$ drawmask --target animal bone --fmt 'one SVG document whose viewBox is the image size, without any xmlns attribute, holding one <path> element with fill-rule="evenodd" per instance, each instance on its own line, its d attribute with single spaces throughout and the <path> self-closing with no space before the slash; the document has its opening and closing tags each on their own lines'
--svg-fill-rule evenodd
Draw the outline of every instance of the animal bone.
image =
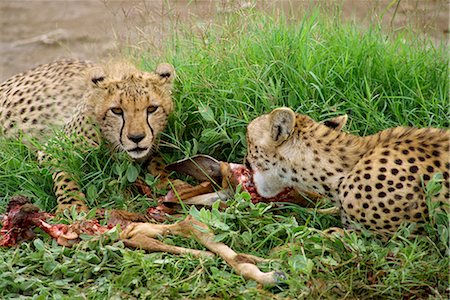
<svg viewBox="0 0 450 300">
<path fill-rule="evenodd" d="M 126 245 L 151 251 L 162 251 L 173 253 L 190 253 L 194 255 L 210 255 L 210 252 L 201 252 L 197 250 L 188 249 L 191 251 L 187 252 L 185 248 L 165 245 L 153 238 L 158 236 L 177 235 L 188 238 L 194 238 L 201 244 L 224 259 L 237 273 L 247 279 L 253 280 L 264 285 L 275 285 L 285 278 L 283 273 L 275 271 L 269 272 L 262 272 L 255 264 L 266 260 L 255 256 L 244 254 L 239 254 L 235 252 L 225 244 L 219 242 L 215 242 L 215 236 L 209 229 L 207 225 L 195 219 L 191 215 L 181 221 L 171 225 L 143 223 L 131 223 L 121 234 L 121 238 L 124 239 Z"/>
<path fill-rule="evenodd" d="M 255 256 L 237 253 L 223 243 L 215 242 L 215 236 L 209 229 L 207 225 L 189 216 L 182 221 L 169 225 L 161 224 L 139 223 L 147 220 L 149 216 L 123 211 L 112 211 L 107 225 L 101 226 L 98 220 L 82 220 L 69 225 L 65 224 L 51 224 L 46 221 L 54 216 L 45 212 L 41 212 L 36 206 L 32 205 L 26 197 L 16 196 L 11 198 L 5 215 L 1 219 L 3 226 L 0 232 L 0 246 L 11 247 L 22 241 L 28 240 L 34 237 L 33 228 L 38 227 L 57 240 L 58 244 L 70 247 L 80 241 L 80 234 L 98 236 L 107 232 L 119 224 L 123 229 L 120 236 L 126 246 L 132 248 L 139 248 L 153 252 L 165 252 L 175 254 L 190 254 L 194 256 L 212 256 L 216 254 L 223 258 L 236 272 L 245 278 L 254 280 L 264 285 L 276 285 L 285 277 L 282 273 L 273 271 L 264 273 L 255 264 L 266 260 Z M 211 251 L 206 251 L 191 249 L 166 244 L 154 238 L 173 234 L 188 238 L 194 238 Z M 104 216 L 104 210 L 99 215 Z"/>
</svg>

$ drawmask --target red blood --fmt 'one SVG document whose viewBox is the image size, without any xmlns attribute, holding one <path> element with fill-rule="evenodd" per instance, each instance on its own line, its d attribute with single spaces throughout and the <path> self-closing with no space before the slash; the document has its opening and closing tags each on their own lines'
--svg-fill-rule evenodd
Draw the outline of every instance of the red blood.
<svg viewBox="0 0 450 300">
<path fill-rule="evenodd" d="M 69 225 L 65 224 L 50 224 L 45 221 L 55 216 L 45 212 L 41 212 L 36 206 L 32 205 L 26 197 L 20 196 L 12 197 L 7 207 L 7 212 L 1 219 L 3 226 L 0 232 L 0 246 L 7 247 L 13 246 L 23 241 L 28 240 L 34 237 L 33 228 L 38 227 L 57 240 L 60 245 L 70 246 L 79 241 L 79 234 L 97 235 L 101 235 L 115 226 L 109 225 L 103 226 L 99 224 L 98 220 L 83 220 Z"/>
<path fill-rule="evenodd" d="M 253 179 L 253 172 L 243 165 L 230 163 L 230 169 L 232 173 L 232 180 L 234 180 L 236 184 L 241 184 L 244 190 L 250 194 L 252 203 L 265 202 L 295 202 L 294 196 L 292 195 L 293 189 L 288 187 L 274 197 L 266 198 L 259 195 L 256 189 Z"/>
<path fill-rule="evenodd" d="M 12 197 L 7 207 L 7 212 L 1 219 L 3 226 L 0 232 L 0 246 L 9 247 L 15 245 L 21 241 L 28 240 L 34 237 L 33 228 L 36 226 L 35 223 L 48 218 L 52 216 L 46 213 L 40 212 L 38 208 L 32 205 L 26 197 L 20 196 L 16 196 Z"/>
</svg>

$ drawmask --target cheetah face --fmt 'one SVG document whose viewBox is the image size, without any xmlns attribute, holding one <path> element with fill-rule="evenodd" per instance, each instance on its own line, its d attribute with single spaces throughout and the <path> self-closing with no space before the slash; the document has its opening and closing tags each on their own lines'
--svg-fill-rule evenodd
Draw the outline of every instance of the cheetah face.
<svg viewBox="0 0 450 300">
<path fill-rule="evenodd" d="M 294 128 L 295 118 L 295 114 L 290 109 L 280 108 L 267 115 L 263 115 L 257 118 L 250 123 L 247 128 L 247 135 L 248 153 L 246 160 L 250 168 L 252 169 L 255 186 L 259 194 L 264 197 L 274 197 L 286 187 L 290 187 L 290 183 L 280 173 L 287 168 L 284 152 L 290 148 L 295 149 L 288 145 L 292 144 L 289 139 Z"/>
<path fill-rule="evenodd" d="M 297 123 L 302 123 L 302 128 L 307 131 L 315 123 L 309 117 L 295 114 L 290 108 L 277 108 L 269 114 L 258 117 L 249 124 L 247 128 L 247 135 L 248 153 L 246 158 L 247 166 L 252 169 L 255 186 L 259 194 L 265 197 L 273 197 L 288 187 L 292 187 L 300 190 L 311 191 L 311 185 L 300 178 L 298 173 L 300 169 L 308 166 L 314 159 L 314 154 L 310 148 L 301 141 L 300 136 L 300 128 Z M 334 131 L 340 131 L 347 121 L 347 114 L 324 122 L 322 127 Z"/>
<path fill-rule="evenodd" d="M 139 74 L 134 73 L 119 80 L 110 80 L 98 76 L 92 80 L 98 91 L 94 101 L 99 97 L 103 101 L 94 104 L 95 116 L 102 135 L 114 148 L 125 151 L 132 158 L 139 161 L 145 160 L 150 156 L 155 145 L 155 140 L 160 132 L 164 130 L 167 123 L 168 117 L 173 108 L 173 103 L 171 97 L 171 85 L 174 75 L 173 67 L 167 64 L 161 64 L 154 73 L 147 73 L 143 72 Z"/>
</svg>

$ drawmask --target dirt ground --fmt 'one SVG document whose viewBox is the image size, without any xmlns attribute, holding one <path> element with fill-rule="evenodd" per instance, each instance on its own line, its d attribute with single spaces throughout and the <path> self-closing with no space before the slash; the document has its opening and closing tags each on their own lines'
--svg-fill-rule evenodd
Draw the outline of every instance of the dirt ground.
<svg viewBox="0 0 450 300">
<path fill-rule="evenodd" d="M 180 0 L 176 1 L 164 0 L 128 1 L 120 0 L 58 0 L 48 1 L 0 0 L 0 82 L 12 75 L 30 68 L 38 64 L 45 63 L 60 57 L 75 57 L 85 59 L 96 60 L 112 55 L 119 55 L 127 45 L 137 50 L 155 51 L 163 46 L 170 31 L 181 29 L 195 30 L 214 22 L 218 16 L 237 10 L 248 10 L 254 8 L 267 11 L 277 10 L 290 13 L 295 17 L 301 17 L 313 6 L 320 6 L 326 11 L 332 12 L 341 2 L 343 18 L 364 25 L 381 18 L 383 27 L 387 30 L 398 31 L 410 26 L 420 34 L 430 36 L 436 43 L 447 42 L 449 30 L 449 2 L 445 0 L 372 0 L 315 1 L 307 0 L 266 1 L 222 0 Z"/>
</svg>

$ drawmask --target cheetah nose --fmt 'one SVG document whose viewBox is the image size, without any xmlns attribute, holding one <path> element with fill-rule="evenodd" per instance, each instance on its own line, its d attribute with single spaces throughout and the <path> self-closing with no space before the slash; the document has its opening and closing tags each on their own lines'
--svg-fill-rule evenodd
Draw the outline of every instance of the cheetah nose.
<svg viewBox="0 0 450 300">
<path fill-rule="evenodd" d="M 132 134 L 128 135 L 129 140 L 133 141 L 134 143 L 138 143 L 144 139 L 145 138 L 145 134 L 141 133 L 142 134 Z"/>
</svg>

